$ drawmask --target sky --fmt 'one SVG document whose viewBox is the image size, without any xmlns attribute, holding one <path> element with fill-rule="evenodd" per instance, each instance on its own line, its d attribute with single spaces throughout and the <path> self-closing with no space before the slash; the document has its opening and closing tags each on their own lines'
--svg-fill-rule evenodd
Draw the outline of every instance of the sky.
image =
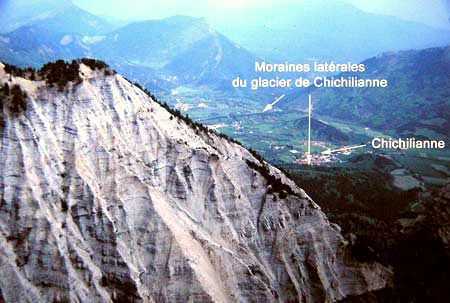
<svg viewBox="0 0 450 303">
<path fill-rule="evenodd" d="M 218 13 L 225 11 L 231 12 L 235 10 L 249 9 L 260 6 L 270 6 L 282 3 L 300 3 L 305 0 L 188 0 L 94 0 L 73 0 L 74 3 L 87 10 L 99 15 L 105 15 L 124 20 L 131 19 L 156 19 L 168 17 L 174 15 L 181 14 L 199 17 L 211 17 L 211 14 Z M 388 15 L 392 15 L 402 19 L 420 22 L 435 27 L 446 28 L 450 28 L 449 18 L 450 16 L 450 0 L 340 0 L 349 3 L 364 11 Z"/>
</svg>

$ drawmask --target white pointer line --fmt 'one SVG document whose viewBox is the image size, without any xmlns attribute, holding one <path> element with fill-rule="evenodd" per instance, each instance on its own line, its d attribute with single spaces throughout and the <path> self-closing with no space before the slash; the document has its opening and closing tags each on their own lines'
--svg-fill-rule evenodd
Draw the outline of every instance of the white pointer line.
<svg viewBox="0 0 450 303">
<path fill-rule="evenodd" d="M 272 109 L 274 105 L 278 102 L 283 98 L 286 96 L 284 94 L 280 96 L 280 97 L 270 104 L 266 105 L 266 106 L 263 111 L 264 112 L 266 112 Z"/>
<path fill-rule="evenodd" d="M 334 150 L 332 150 L 328 149 L 322 152 L 322 154 L 328 155 L 334 152 L 344 151 L 354 149 L 365 147 L 368 146 L 365 144 L 363 145 L 351 146 L 338 149 Z"/>
<path fill-rule="evenodd" d="M 311 123 L 312 105 L 312 99 L 311 94 L 309 94 L 308 101 L 308 150 L 306 155 L 307 157 L 307 164 L 310 165 L 311 165 L 311 159 L 312 161 L 311 152 Z"/>
</svg>

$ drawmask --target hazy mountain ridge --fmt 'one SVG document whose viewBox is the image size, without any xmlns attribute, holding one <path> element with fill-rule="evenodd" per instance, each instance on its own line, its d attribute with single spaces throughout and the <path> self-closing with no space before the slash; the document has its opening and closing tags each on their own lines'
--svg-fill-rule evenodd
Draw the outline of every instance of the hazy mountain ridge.
<svg viewBox="0 0 450 303">
<path fill-rule="evenodd" d="M 200 40 L 213 34 L 213 31 L 205 20 L 201 19 L 184 16 L 176 16 L 165 19 L 136 22 L 127 25 L 109 34 L 101 41 L 93 46 L 95 52 L 102 57 L 111 59 L 122 58 L 129 62 L 152 68 L 162 68 L 171 61 L 174 57 L 187 50 Z"/>
<path fill-rule="evenodd" d="M 178 56 L 174 59 L 166 66 L 166 70 L 180 76 L 183 81 L 190 82 L 194 81 L 200 85 L 211 85 L 230 90 L 231 88 L 231 79 L 237 77 L 246 78 L 255 76 L 254 68 L 252 64 L 258 58 L 246 50 L 235 44 L 219 33 L 214 34 L 199 41 L 191 48 Z"/>
<path fill-rule="evenodd" d="M 7 33 L 15 30 L 23 26 L 38 26 L 53 30 L 62 33 L 75 33 L 89 35 L 103 34 L 112 30 L 113 26 L 103 19 L 88 12 L 75 5 L 71 1 L 63 0 L 47 0 L 43 1 L 10 1 L 6 2 L 0 13 L 0 33 Z"/>
<path fill-rule="evenodd" d="M 83 36 L 75 34 L 67 34 L 54 31 L 39 25 L 31 25 L 22 27 L 8 34 L 0 35 L 0 56 L 1 60 L 9 63 L 23 67 L 31 66 L 35 67 L 39 67 L 48 61 L 52 61 L 63 58 L 70 59 L 80 58 L 90 54 L 88 45 L 83 42 Z"/>
<path fill-rule="evenodd" d="M 68 81 L 63 88 L 51 87 L 40 81 L 33 81 L 5 74 L 2 65 L 0 71 L 2 86 L 18 84 L 26 93 L 27 110 L 13 114 L 3 102 L 4 127 L 0 149 L 0 165 L 4 175 L 0 182 L 1 203 L 0 214 L 1 229 L 0 284 L 2 300 L 6 302 L 28 302 L 60 300 L 88 302 L 114 302 L 199 301 L 203 302 L 258 301 L 273 302 L 299 300 L 307 302 L 334 302 L 349 295 L 356 295 L 385 287 L 390 279 L 390 271 L 376 263 L 359 263 L 352 259 L 337 226 L 330 224 L 317 205 L 278 170 L 256 159 L 244 148 L 223 138 L 187 124 L 164 109 L 141 90 L 118 75 L 104 76 L 105 70 L 92 70 L 81 63 L 78 84 Z M 11 98 L 1 89 L 2 100 Z"/>
<path fill-rule="evenodd" d="M 358 62 L 387 51 L 395 51 L 407 49 L 417 49 L 448 45 L 450 41 L 450 30 L 439 30 L 419 23 L 401 20 L 395 17 L 380 15 L 364 12 L 349 4 L 337 1 L 322 0 L 301 1 L 297 4 L 282 4 L 267 8 L 254 9 L 240 12 L 235 15 L 232 22 L 225 18 L 214 22 L 214 26 L 230 38 L 253 52 L 265 57 L 283 61 L 287 60 L 302 63 L 309 60 L 346 61 L 350 60 Z"/>
<path fill-rule="evenodd" d="M 175 16 L 165 19 L 136 22 L 129 24 L 106 35 L 100 34 L 92 36 L 73 33 L 60 33 L 39 25 L 25 26 L 5 35 L 0 35 L 0 58 L 6 62 L 24 67 L 29 66 L 39 67 L 46 62 L 61 59 L 70 60 L 87 56 L 99 58 L 105 60 L 122 73 L 144 84 L 163 89 L 168 89 L 172 86 L 183 84 L 205 84 L 227 90 L 231 89 L 230 79 L 235 75 L 241 75 L 250 78 L 253 71 L 253 63 L 257 58 L 211 28 L 209 24 L 203 19 L 181 16 Z M 135 70 L 145 69 L 144 73 Z"/>
</svg>

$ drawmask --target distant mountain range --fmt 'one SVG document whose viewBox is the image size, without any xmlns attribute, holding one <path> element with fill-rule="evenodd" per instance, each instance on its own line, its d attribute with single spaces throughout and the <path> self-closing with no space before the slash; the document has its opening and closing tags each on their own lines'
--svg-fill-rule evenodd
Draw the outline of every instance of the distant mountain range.
<svg viewBox="0 0 450 303">
<path fill-rule="evenodd" d="M 257 57 L 234 43 L 211 28 L 205 20 L 184 16 L 176 16 L 166 19 L 137 22 L 130 24 L 104 35 L 85 35 L 74 32 L 63 32 L 52 30 L 53 26 L 44 26 L 41 22 L 31 25 L 26 25 L 6 34 L 0 35 L 0 60 L 20 66 L 33 66 L 38 67 L 46 62 L 62 58 L 68 60 L 83 57 L 94 57 L 107 61 L 116 69 L 132 79 L 152 88 L 167 88 L 182 84 L 208 85 L 225 89 L 231 89 L 230 81 L 234 76 L 249 77 L 253 74 L 253 63 Z M 84 15 L 81 10 L 75 9 L 70 15 L 78 13 Z"/>
<path fill-rule="evenodd" d="M 388 80 L 388 88 L 339 88 L 313 89 L 289 95 L 282 105 L 287 110 L 300 110 L 306 108 L 307 94 L 312 93 L 314 102 L 313 106 L 315 113 L 356 123 L 397 134 L 437 138 L 442 137 L 450 138 L 450 72 L 450 47 L 441 47 L 416 51 L 416 50 L 384 54 L 364 61 L 367 69 L 365 73 L 345 73 L 338 76 L 356 76 L 360 78 L 384 78 Z"/>
<path fill-rule="evenodd" d="M 365 13 L 350 5 L 332 1 L 304 1 L 300 4 L 277 6 L 270 10 L 261 9 L 234 15 L 232 22 L 225 13 L 223 21 L 219 18 L 210 23 L 203 19 L 184 16 L 176 16 L 164 19 L 133 22 L 119 27 L 74 5 L 71 1 L 44 0 L 30 1 L 19 0 L 5 3 L 0 14 L 0 26 L 3 32 L 0 36 L 0 60 L 14 65 L 39 67 L 46 62 L 58 59 L 70 60 L 75 58 L 90 57 L 101 59 L 126 76 L 155 91 L 168 91 L 180 85 L 205 86 L 233 93 L 231 80 L 237 76 L 248 79 L 255 78 L 254 61 L 258 58 L 274 61 L 295 61 L 300 63 L 310 60 L 361 60 L 384 51 L 427 47 L 435 45 L 445 45 L 450 43 L 450 32 L 434 29 L 421 24 L 403 21 L 397 18 Z M 257 91 L 266 96 L 276 92 L 272 90 Z M 242 90 L 241 94 L 251 92 Z"/>
<path fill-rule="evenodd" d="M 234 14 L 232 20 L 225 16 L 222 20 L 216 20 L 213 24 L 218 30 L 251 51 L 266 58 L 284 62 L 284 60 L 302 62 L 309 60 L 360 61 L 386 51 L 393 51 L 411 49 L 419 49 L 450 44 L 450 30 L 439 30 L 419 23 L 406 21 L 395 17 L 364 12 L 353 6 L 343 2 L 326 0 L 308 0 L 293 4 L 282 4 L 265 8 L 253 9 Z"/>
<path fill-rule="evenodd" d="M 62 33 L 76 33 L 86 35 L 90 35 L 103 34 L 109 32 L 113 29 L 113 25 L 107 21 L 84 10 L 75 5 L 71 1 L 65 0 L 44 0 L 34 1 L 16 0 L 14 1 L 5 1 L 0 10 L 0 33 L 8 33 L 21 27 L 30 25 L 37 26 Z"/>
</svg>

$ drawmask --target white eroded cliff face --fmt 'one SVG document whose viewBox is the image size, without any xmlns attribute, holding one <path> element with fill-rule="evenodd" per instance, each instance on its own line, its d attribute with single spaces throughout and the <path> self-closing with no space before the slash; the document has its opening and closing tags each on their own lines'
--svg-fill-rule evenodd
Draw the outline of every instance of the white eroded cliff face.
<svg viewBox="0 0 450 303">
<path fill-rule="evenodd" d="M 292 188 L 291 194 L 270 193 L 267 177 L 256 171 L 247 161 L 263 165 L 244 148 L 217 136 L 194 130 L 164 109 L 139 89 L 120 76 L 106 76 L 81 65 L 84 76 L 81 84 L 69 83 L 62 93 L 40 81 L 31 81 L 7 75 L 0 65 L 1 83 L 18 84 L 28 93 L 26 112 L 13 114 L 4 104 L 0 152 L 1 179 L 0 184 L 0 301 L 13 302 L 333 302 L 346 297 L 385 287 L 391 273 L 381 265 L 357 263 L 347 252 L 346 244 L 337 226 L 330 224 L 320 208 L 302 191 L 276 169 L 271 167 L 270 172 Z"/>
</svg>

